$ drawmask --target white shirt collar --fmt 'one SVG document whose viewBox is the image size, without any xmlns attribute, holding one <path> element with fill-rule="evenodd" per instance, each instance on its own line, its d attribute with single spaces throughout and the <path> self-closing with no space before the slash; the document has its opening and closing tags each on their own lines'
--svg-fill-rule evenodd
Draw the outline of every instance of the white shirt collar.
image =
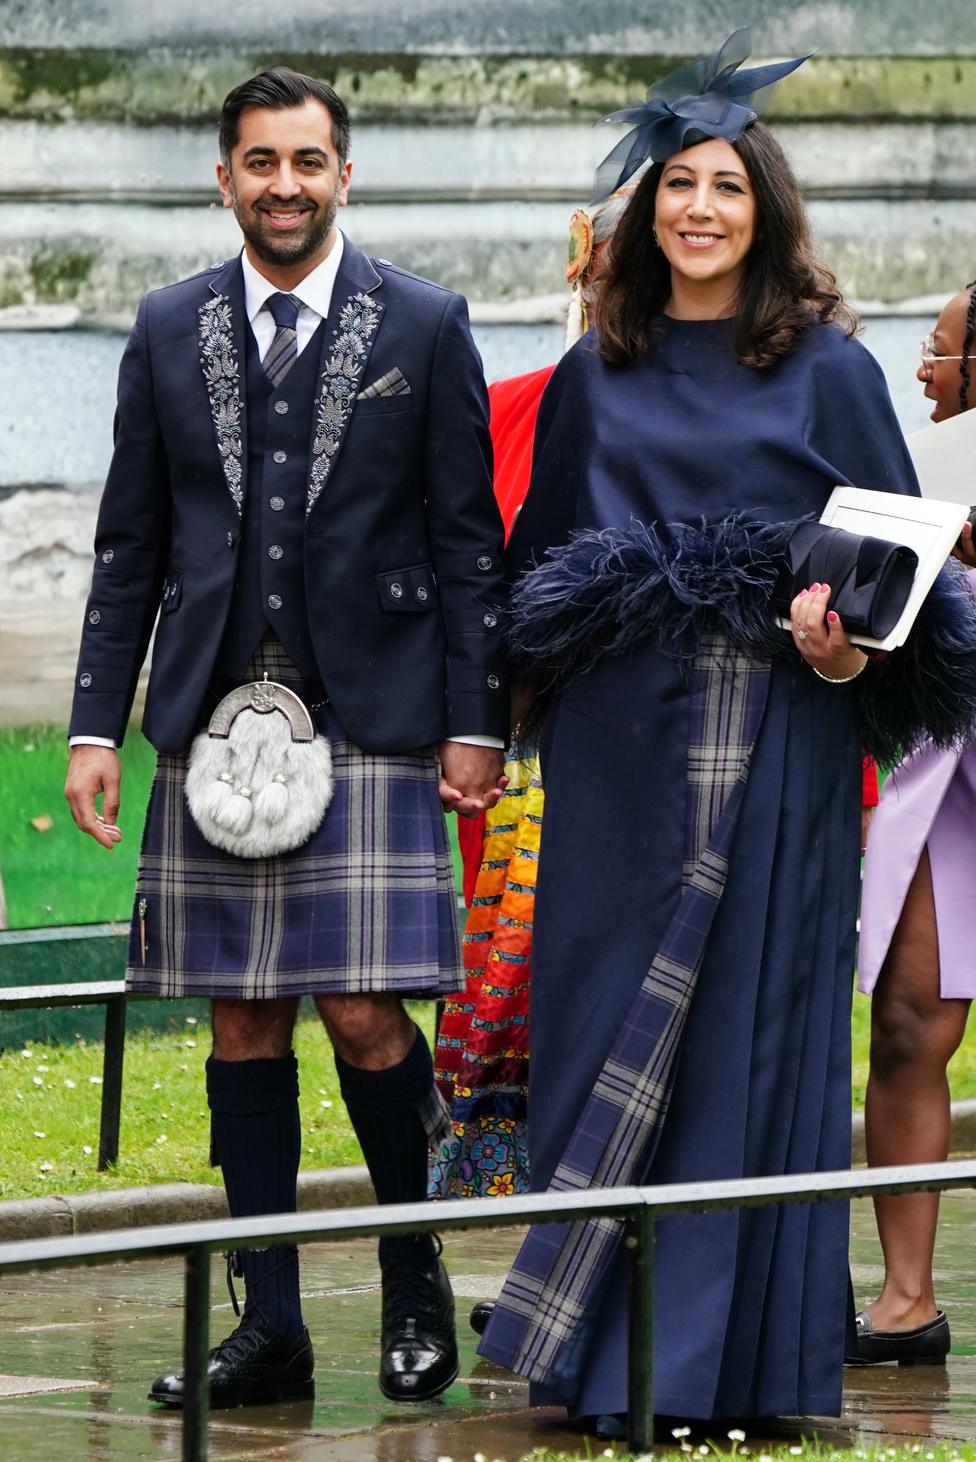
<svg viewBox="0 0 976 1462">
<path fill-rule="evenodd" d="M 323 319 L 328 315 L 336 278 L 343 254 L 344 236 L 337 227 L 335 242 L 327 257 L 298 284 L 287 292 L 299 299 L 303 305 Z M 245 307 L 249 322 L 253 325 L 256 317 L 271 295 L 278 292 L 278 287 L 265 278 L 249 259 L 246 251 L 242 250 L 241 257 L 245 294 Z"/>
</svg>

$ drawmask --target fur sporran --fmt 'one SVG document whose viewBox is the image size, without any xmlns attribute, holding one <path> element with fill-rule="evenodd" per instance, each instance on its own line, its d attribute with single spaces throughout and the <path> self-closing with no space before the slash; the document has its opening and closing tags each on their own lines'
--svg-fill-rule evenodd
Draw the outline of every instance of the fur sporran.
<svg viewBox="0 0 976 1462">
<path fill-rule="evenodd" d="M 190 813 L 203 836 L 212 844 L 241 858 L 262 858 L 286 852 L 305 844 L 321 824 L 334 790 L 329 740 L 315 731 L 311 716 L 301 699 L 285 687 L 267 680 L 237 688 L 222 700 L 214 712 L 207 731 L 194 738 L 189 757 L 185 790 Z"/>
</svg>

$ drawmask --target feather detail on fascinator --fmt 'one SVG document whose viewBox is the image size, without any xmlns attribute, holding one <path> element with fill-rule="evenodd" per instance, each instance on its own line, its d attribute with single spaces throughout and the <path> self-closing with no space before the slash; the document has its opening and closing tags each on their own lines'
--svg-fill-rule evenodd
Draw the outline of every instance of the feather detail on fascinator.
<svg viewBox="0 0 976 1462">
<path fill-rule="evenodd" d="M 631 122 L 635 124 L 600 164 L 595 175 L 594 205 L 611 195 L 648 159 L 661 163 L 693 142 L 715 137 L 734 142 L 767 106 L 776 83 L 809 59 L 809 54 L 793 60 L 740 69 L 750 53 L 751 31 L 747 26 L 733 31 L 714 54 L 683 65 L 650 87 L 646 102 L 608 114 L 602 122 Z"/>
</svg>

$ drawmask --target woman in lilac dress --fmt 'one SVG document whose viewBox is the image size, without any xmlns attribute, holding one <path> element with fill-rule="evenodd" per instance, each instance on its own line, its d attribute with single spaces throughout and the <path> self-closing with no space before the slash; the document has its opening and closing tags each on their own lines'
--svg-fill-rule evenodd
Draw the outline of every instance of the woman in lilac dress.
<svg viewBox="0 0 976 1462">
<path fill-rule="evenodd" d="M 926 747 L 906 759 L 888 779 L 868 837 L 862 901 L 859 967 L 859 990 L 873 994 L 870 1068 L 866 1112 L 867 1154 L 871 1165 L 942 1161 L 947 1157 L 950 1132 L 950 1104 L 946 1068 L 965 1031 L 970 1001 L 976 993 L 976 864 L 976 746 L 952 751 Z M 857 1350 L 847 1357 L 851 1363 L 941 1363 L 950 1347 L 948 1320 L 935 1301 L 932 1266 L 939 1202 L 938 1193 L 875 1198 L 877 1223 L 885 1260 L 885 1282 L 880 1296 L 857 1315 Z M 936 423 L 976 406 L 976 388 L 970 389 L 970 354 L 976 361 L 976 281 L 947 304 L 923 349 L 918 375 L 935 407 L 931 416 Z M 967 523 L 957 557 L 976 568 L 972 529 Z"/>
</svg>

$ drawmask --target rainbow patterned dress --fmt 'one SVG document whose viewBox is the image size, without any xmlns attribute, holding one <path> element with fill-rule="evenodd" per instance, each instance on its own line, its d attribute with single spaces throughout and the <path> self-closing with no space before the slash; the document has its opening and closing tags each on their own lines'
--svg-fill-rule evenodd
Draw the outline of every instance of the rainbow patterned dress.
<svg viewBox="0 0 976 1462">
<path fill-rule="evenodd" d="M 538 757 L 507 762 L 508 788 L 487 816 L 482 858 L 463 943 L 466 984 L 464 994 L 446 999 L 435 1057 L 437 1085 L 450 1111 L 452 1132 L 433 1155 L 430 1184 L 431 1197 L 444 1198 L 506 1195 L 529 1190 L 526 1129 L 529 1023 L 529 994 L 533 912 L 543 804 Z"/>
</svg>

